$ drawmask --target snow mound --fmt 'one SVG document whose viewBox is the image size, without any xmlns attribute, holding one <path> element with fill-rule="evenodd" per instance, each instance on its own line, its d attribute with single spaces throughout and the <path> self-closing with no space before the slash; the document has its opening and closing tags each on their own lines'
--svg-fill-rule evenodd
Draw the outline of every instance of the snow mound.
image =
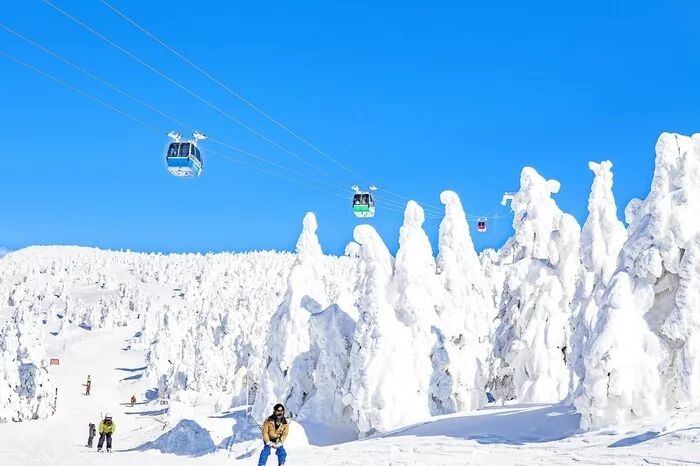
<svg viewBox="0 0 700 466">
<path fill-rule="evenodd" d="M 299 423 L 293 420 L 289 420 L 289 431 L 288 436 L 284 444 L 286 448 L 301 448 L 309 446 L 309 441 L 305 430 L 303 426 Z"/>
<path fill-rule="evenodd" d="M 215 449 L 215 445 L 208 431 L 202 428 L 197 422 L 187 419 L 183 419 L 173 428 L 159 437 L 154 441 L 146 443 L 137 449 L 140 450 L 158 450 L 163 453 L 168 453 L 183 456 L 200 456 L 211 452 Z"/>
</svg>

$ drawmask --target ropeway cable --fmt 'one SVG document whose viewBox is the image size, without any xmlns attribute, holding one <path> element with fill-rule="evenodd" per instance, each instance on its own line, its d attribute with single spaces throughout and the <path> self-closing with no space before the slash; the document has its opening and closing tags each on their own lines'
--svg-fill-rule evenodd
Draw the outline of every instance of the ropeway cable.
<svg viewBox="0 0 700 466">
<path fill-rule="evenodd" d="M 280 120 L 276 119 L 222 82 L 214 77 L 208 72 L 193 62 L 145 28 L 137 23 L 132 19 L 105 0 L 98 0 L 103 4 L 132 25 L 148 36 L 183 61 L 191 66 L 220 87 L 258 113 L 309 147 L 357 178 L 361 178 L 358 174 L 349 168 L 285 125 Z"/>
<path fill-rule="evenodd" d="M 17 63 L 37 73 L 42 76 L 55 82 L 125 117 L 150 130 L 160 134 L 161 132 L 156 127 L 137 118 L 67 83 L 1 50 L 0 54 Z M 269 175 L 278 177 L 338 197 L 342 199 L 347 199 L 347 197 L 336 192 L 332 191 L 291 178 L 239 160 L 233 157 L 208 149 L 205 152 L 211 154 Z M 401 213 L 404 210 L 388 205 L 383 205 L 381 209 Z M 162 115 L 168 115 L 158 111 L 154 107 L 148 107 Z M 426 217 L 433 218 L 437 217 L 426 212 Z M 116 90 L 117 88 L 110 85 L 106 82 L 102 83 L 108 85 Z M 10 29 L 0 24 L 4 29 L 8 30 Z"/>
<path fill-rule="evenodd" d="M 90 95 L 85 92 L 66 83 L 15 57 L 0 49 L 0 54 L 17 63 L 51 80 L 107 108 L 153 131 L 158 131 L 155 127 L 137 118 L 132 116 L 109 104 L 101 100 Z"/>
<path fill-rule="evenodd" d="M 28 37 L 1 23 L 0 28 L 1 28 L 48 54 L 104 85 L 110 89 L 122 95 L 180 126 L 188 129 L 193 132 L 195 128 L 162 111 L 150 104 L 140 99 L 80 66 L 45 47 Z M 209 141 L 240 153 L 252 158 L 258 160 L 294 174 L 326 185 L 334 189 L 346 192 L 347 190 L 327 182 L 323 180 L 319 180 L 311 176 L 277 163 L 214 138 L 208 137 Z"/>
<path fill-rule="evenodd" d="M 161 134 L 163 132 L 154 126 L 139 119 L 102 100 L 95 97 L 25 62 L 0 49 L 0 54 L 17 63 L 60 85 L 77 93 L 108 109 L 113 111 L 122 116 L 129 119 L 151 131 Z M 207 149 L 205 152 L 215 155 L 236 163 L 262 172 L 272 176 L 276 176 L 289 181 L 296 183 L 339 197 L 343 199 L 347 199 L 347 197 L 335 192 L 329 191 L 314 185 L 308 184 L 302 181 L 287 177 L 263 168 L 237 160 L 233 157 Z M 393 210 L 388 208 L 385 210 Z"/>
<path fill-rule="evenodd" d="M 362 176 L 322 150 L 317 146 L 291 129 L 280 121 L 269 114 L 235 91 L 178 51 L 121 11 L 105 0 L 98 0 L 104 5 L 116 14 L 136 28 L 163 47 L 178 58 L 192 67 L 204 76 L 233 96 L 301 142 L 349 173 L 356 178 L 368 183 Z M 412 199 L 410 198 L 383 188 L 382 192 L 406 201 Z M 425 210 L 434 209 L 441 212 L 442 208 L 425 203 L 421 203 Z"/>
<path fill-rule="evenodd" d="M 192 126 L 187 124 L 149 104 L 80 66 L 24 35 L 5 25 L 0 23 L 1 28 L 75 69 L 104 85 L 110 89 L 122 95 L 180 126 L 194 130 Z M 265 158 L 210 137 L 209 141 L 269 164 L 298 176 L 320 183 L 343 192 L 344 189 L 331 184 L 323 180 L 319 180 Z M 382 199 L 381 204 L 383 209 L 398 212 L 404 212 L 405 205 L 391 199 Z M 245 163 L 232 157 L 228 157 L 232 161 L 241 165 L 276 176 L 282 176 L 256 166 Z M 435 218 L 438 214 L 425 209 L 425 213 L 427 217 Z M 346 197 L 322 188 L 321 191 L 332 194 L 345 199 Z M 207 152 L 226 158 L 226 156 L 207 148 Z M 297 182 L 287 177 L 281 177 L 287 180 Z M 308 183 L 299 182 L 301 184 L 310 187 Z"/>
<path fill-rule="evenodd" d="M 281 145 L 248 125 L 242 121 L 214 104 L 161 71 L 127 50 L 97 31 L 48 0 L 42 0 L 43 2 L 105 42 L 123 53 L 169 82 L 224 116 L 284 152 L 332 179 L 332 176 L 316 165 L 308 161 L 302 157 L 287 149 Z"/>
</svg>

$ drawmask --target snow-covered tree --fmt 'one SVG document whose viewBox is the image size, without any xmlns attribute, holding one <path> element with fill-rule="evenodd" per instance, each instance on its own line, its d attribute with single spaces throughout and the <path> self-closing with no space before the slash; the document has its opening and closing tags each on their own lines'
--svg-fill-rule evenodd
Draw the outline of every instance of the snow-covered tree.
<svg viewBox="0 0 700 466">
<path fill-rule="evenodd" d="M 350 355 L 356 324 L 352 317 L 339 306 L 335 304 L 319 313 L 310 316 L 310 330 L 312 359 L 316 362 L 313 374 L 313 389 L 301 410 L 299 418 L 313 423 L 326 425 L 332 428 L 344 427 L 351 428 L 350 420 L 345 414 L 345 406 L 342 401 L 344 393 L 344 386 L 349 369 Z"/>
<path fill-rule="evenodd" d="M 617 216 L 617 209 L 612 191 L 613 179 L 611 162 L 605 161 L 598 163 L 590 162 L 589 167 L 595 174 L 588 202 L 588 216 L 581 233 L 580 248 L 582 267 L 579 273 L 577 288 L 573 304 L 571 345 L 571 362 L 574 373 L 572 379 L 572 391 L 575 389 L 584 372 L 583 357 L 590 342 L 590 336 L 596 324 L 603 294 L 616 268 L 618 255 L 626 238 L 626 229 Z"/>
<path fill-rule="evenodd" d="M 408 411 L 402 405 L 401 394 L 406 392 L 402 378 L 395 377 L 396 372 L 405 367 L 405 361 L 411 360 L 411 355 L 398 353 L 396 332 L 399 324 L 388 296 L 388 292 L 393 272 L 393 259 L 389 251 L 375 230 L 370 225 L 360 225 L 354 229 L 354 239 L 360 246 L 361 275 L 358 305 L 360 314 L 353 340 L 343 402 L 347 406 L 351 420 L 360 435 L 366 435 L 378 431 L 385 431 L 398 424 Z M 401 363 L 399 367 L 391 366 L 397 361 Z"/>
<path fill-rule="evenodd" d="M 316 362 L 311 351 L 310 332 L 309 328 L 311 315 L 323 311 L 329 304 L 323 280 L 323 254 L 316 234 L 317 224 L 314 213 L 307 213 L 303 221 L 303 229 L 296 246 L 296 261 L 289 275 L 287 290 L 283 301 L 272 318 L 267 336 L 267 360 L 253 408 L 253 415 L 259 419 L 263 419 L 274 404 L 283 402 L 290 414 L 297 415 L 313 390 L 313 373 Z"/>
<path fill-rule="evenodd" d="M 48 372 L 48 362 L 40 329 L 31 310 L 21 308 L 16 311 L 13 316 L 5 325 L 0 334 L 0 422 L 16 421 L 15 422 L 50 417 L 55 411 L 56 394 L 54 383 Z"/>
<path fill-rule="evenodd" d="M 412 360 L 407 369 L 395 375 L 407 381 L 405 401 L 417 418 L 424 418 L 433 413 L 441 413 L 448 411 L 439 384 L 437 375 L 443 375 L 445 370 L 443 361 L 431 355 L 443 346 L 439 341 L 438 316 L 436 310 L 437 305 L 443 301 L 443 290 L 436 273 L 436 266 L 429 240 L 422 227 L 425 217 L 423 209 L 413 201 L 408 201 L 399 237 L 399 247 L 394 265 L 394 273 L 390 286 L 390 299 L 393 303 L 398 324 L 395 330 L 396 348 Z"/>
<path fill-rule="evenodd" d="M 514 214 L 513 226 L 515 233 L 499 252 L 497 265 L 505 270 L 505 280 L 498 305 L 498 326 L 495 332 L 494 357 L 490 388 L 499 399 L 515 398 L 522 401 L 538 401 L 562 399 L 569 392 L 570 370 L 566 360 L 570 329 L 570 307 L 575 290 L 576 278 L 580 262 L 578 254 L 580 229 L 573 217 L 562 212 L 551 197 L 561 187 L 557 181 L 544 179 L 534 169 L 527 167 L 521 171 L 520 188 L 511 201 L 511 208 Z"/>
<path fill-rule="evenodd" d="M 437 413 L 475 409 L 483 405 L 486 400 L 485 393 L 490 326 L 496 316 L 493 300 L 472 241 L 464 210 L 457 194 L 451 191 L 444 191 L 439 198 L 445 206 L 445 216 L 440 224 L 437 263 L 439 276 L 445 291 L 444 296 L 438 306 L 440 339 L 441 343 L 433 355 L 433 360 L 440 363 L 434 372 L 435 401 Z"/>
<path fill-rule="evenodd" d="M 698 327 L 694 316 L 697 312 L 693 297 L 697 289 L 696 271 L 698 258 L 696 241 L 700 228 L 700 134 L 690 138 L 664 132 L 657 141 L 654 175 L 649 194 L 644 201 L 633 200 L 625 211 L 629 224 L 628 237 L 619 255 L 618 268 L 603 298 L 590 349 L 584 358 L 585 376 L 574 404 L 581 413 L 581 427 L 590 428 L 611 425 L 655 414 L 667 406 L 697 406 L 700 397 L 688 390 L 696 384 L 699 376 L 696 363 L 695 337 Z"/>
</svg>

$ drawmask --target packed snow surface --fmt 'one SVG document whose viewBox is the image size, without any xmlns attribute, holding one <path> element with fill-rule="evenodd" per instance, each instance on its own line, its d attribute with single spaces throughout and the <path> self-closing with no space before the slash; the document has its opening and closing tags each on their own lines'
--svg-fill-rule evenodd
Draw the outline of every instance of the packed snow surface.
<svg viewBox="0 0 700 466">
<path fill-rule="evenodd" d="M 304 217 L 295 253 L 266 252 L 168 255 L 105 251 L 74 247 L 31 247 L 0 257 L 0 463 L 13 465 L 134 464 L 256 464 L 261 445 L 259 426 L 277 402 L 286 404 L 290 425 L 288 464 L 640 464 L 683 464 L 700 458 L 696 425 L 700 420 L 700 190 L 700 138 L 663 133 L 657 144 L 654 176 L 647 198 L 631 200 L 624 211 L 626 227 L 619 219 L 613 192 L 612 162 L 590 162 L 593 178 L 583 227 L 555 203 L 560 184 L 525 166 L 518 190 L 510 196 L 514 232 L 502 248 L 476 255 L 462 202 L 454 191 L 444 191 L 439 198 L 446 210 L 439 227 L 436 257 L 424 227 L 425 211 L 413 200 L 407 203 L 395 258 L 372 225 L 357 225 L 342 258 L 322 254 L 322 229 L 311 212 Z M 97 423 L 106 412 L 115 418 L 114 455 L 98 454 L 85 448 L 88 422 Z M 91 379 L 91 395 L 85 394 L 87 376 Z"/>
</svg>

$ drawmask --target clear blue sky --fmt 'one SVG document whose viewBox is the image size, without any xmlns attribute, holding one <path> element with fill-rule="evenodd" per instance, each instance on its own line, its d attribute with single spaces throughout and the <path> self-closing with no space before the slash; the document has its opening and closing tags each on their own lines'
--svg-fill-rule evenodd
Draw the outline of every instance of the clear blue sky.
<svg viewBox="0 0 700 466">
<path fill-rule="evenodd" d="M 377 185 L 438 207 L 441 189 L 457 190 L 469 214 L 509 213 L 498 205 L 503 192 L 517 189 L 520 170 L 526 164 L 563 184 L 556 201 L 583 224 L 592 175 L 587 168 L 588 160 L 613 160 L 619 214 L 631 197 L 646 195 L 652 173 L 654 143 L 662 130 L 690 134 L 700 130 L 700 2 L 689 0 L 657 2 L 448 2 L 206 1 L 192 2 L 113 0 L 114 5 L 263 109 Z M 13 249 L 33 244 L 71 244 L 149 251 L 207 251 L 293 248 L 305 211 L 317 213 L 321 243 L 326 252 L 341 253 L 357 222 L 346 200 L 258 172 L 210 155 L 200 179 L 182 180 L 167 174 L 162 153 L 172 124 L 0 30 L 0 48 L 157 127 L 163 134 L 150 131 L 0 56 L 3 161 L 0 184 L 3 216 L 0 225 L 0 245 Z M 218 139 L 315 177 L 322 176 L 209 108 L 104 43 L 39 0 L 3 4 L 0 21 L 168 113 Z M 253 112 L 111 12 L 97 0 L 51 0 L 64 9 L 262 133 L 350 185 L 354 178 Z M 396 247 L 402 214 L 380 209 L 372 222 L 392 249 Z M 500 246 L 511 232 L 510 219 L 492 222 L 488 234 L 473 233 L 478 249 Z M 435 244 L 438 221 L 429 219 L 425 227 Z M 240 155 L 206 142 L 202 145 L 235 157 Z"/>
</svg>

